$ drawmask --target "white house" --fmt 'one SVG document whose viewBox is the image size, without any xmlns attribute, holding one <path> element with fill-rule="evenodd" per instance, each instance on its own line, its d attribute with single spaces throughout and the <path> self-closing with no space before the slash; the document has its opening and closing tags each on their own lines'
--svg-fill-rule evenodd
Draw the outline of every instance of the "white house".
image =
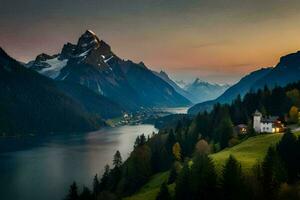
<svg viewBox="0 0 300 200">
<path fill-rule="evenodd" d="M 278 133 L 283 131 L 284 130 L 284 126 L 283 125 L 278 119 L 278 117 L 270 116 L 272 117 L 263 117 L 261 113 L 258 111 L 256 111 L 253 115 L 253 127 L 256 132 L 260 133 L 264 132 L 271 133 Z"/>
</svg>

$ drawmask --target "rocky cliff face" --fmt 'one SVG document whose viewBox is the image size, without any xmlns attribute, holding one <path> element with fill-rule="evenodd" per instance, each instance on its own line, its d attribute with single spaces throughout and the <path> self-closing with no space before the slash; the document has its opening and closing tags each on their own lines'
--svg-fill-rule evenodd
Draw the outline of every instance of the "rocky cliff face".
<svg viewBox="0 0 300 200">
<path fill-rule="evenodd" d="M 190 104 L 190 101 L 175 91 L 168 83 L 154 75 L 143 63 L 135 63 L 129 60 L 125 61 L 114 54 L 109 45 L 105 42 L 101 40 L 91 31 L 87 30 L 78 40 L 77 44 L 73 44 L 69 43 L 65 44 L 60 54 L 48 57 L 44 59 L 37 59 L 29 63 L 28 66 L 40 73 L 56 80 L 72 82 L 80 84 L 99 94 L 104 96 L 118 103 L 125 108 L 131 110 L 137 110 L 146 107 L 165 107 L 182 106 Z"/>
</svg>

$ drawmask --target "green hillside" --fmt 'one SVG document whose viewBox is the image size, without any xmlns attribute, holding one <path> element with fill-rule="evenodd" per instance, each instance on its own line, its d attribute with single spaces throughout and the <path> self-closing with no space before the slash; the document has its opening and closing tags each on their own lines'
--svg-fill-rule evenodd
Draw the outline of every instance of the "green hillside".
<svg viewBox="0 0 300 200">
<path fill-rule="evenodd" d="M 228 157 L 232 155 L 238 159 L 241 162 L 243 170 L 247 171 L 251 170 L 252 166 L 258 161 L 261 161 L 264 157 L 266 153 L 269 146 L 278 143 L 283 134 L 268 134 L 262 135 L 252 137 L 237 145 L 231 148 L 224 149 L 224 150 L 217 153 L 211 155 L 211 156 L 215 162 L 217 169 L 220 170 Z M 124 198 L 127 200 L 155 200 L 157 194 L 159 190 L 160 185 L 168 178 L 168 172 L 163 172 L 165 173 L 160 173 L 153 176 L 150 181 L 141 188 L 139 192 L 134 195 L 130 197 Z M 168 186 L 172 195 L 174 192 L 174 184 Z M 295 134 L 300 135 L 300 131 Z"/>
<path fill-rule="evenodd" d="M 262 161 L 267 151 L 269 146 L 274 145 L 279 142 L 279 141 L 283 134 L 269 134 L 265 135 L 261 135 L 253 137 L 252 137 L 241 143 L 231 148 L 227 148 L 222 151 L 219 152 L 211 155 L 211 156 L 215 162 L 217 170 L 221 170 L 221 169 L 223 165 L 230 155 L 233 155 L 242 165 L 242 169 L 246 171 L 251 170 L 252 166 L 258 161 Z"/>
<path fill-rule="evenodd" d="M 155 175 L 150 179 L 148 183 L 147 183 L 134 195 L 130 197 L 124 198 L 124 200 L 155 200 L 157 194 L 161 185 L 163 182 L 168 180 L 169 172 L 163 172 Z M 174 190 L 174 184 L 170 185 L 169 186 L 169 190 L 172 191 Z"/>
</svg>

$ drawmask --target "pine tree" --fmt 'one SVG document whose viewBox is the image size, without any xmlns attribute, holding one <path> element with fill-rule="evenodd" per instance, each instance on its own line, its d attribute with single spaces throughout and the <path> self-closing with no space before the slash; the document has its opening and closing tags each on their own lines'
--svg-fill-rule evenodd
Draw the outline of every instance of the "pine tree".
<svg viewBox="0 0 300 200">
<path fill-rule="evenodd" d="M 144 134 L 143 134 L 139 136 L 138 136 L 135 141 L 134 148 L 136 148 L 145 144 L 146 142 L 146 138 Z"/>
<path fill-rule="evenodd" d="M 120 152 L 117 150 L 114 156 L 113 161 L 113 165 L 118 168 L 120 168 L 122 164 L 122 158 Z"/>
<path fill-rule="evenodd" d="M 160 190 L 156 198 L 156 200 L 171 200 L 171 197 L 166 183 L 165 182 L 161 185 Z"/>
<path fill-rule="evenodd" d="M 242 197 L 245 197 L 244 182 L 240 163 L 231 155 L 230 156 L 226 162 L 224 167 L 222 171 L 222 175 L 221 184 L 225 200 L 226 199 L 230 200 L 234 200 L 245 199 Z"/>
<path fill-rule="evenodd" d="M 168 136 L 166 142 L 166 149 L 167 151 L 171 156 L 172 152 L 172 148 L 175 143 L 176 143 L 176 139 L 174 134 L 173 129 L 171 129 L 168 134 Z"/>
<path fill-rule="evenodd" d="M 277 146 L 277 150 L 280 156 L 286 167 L 287 172 L 288 176 L 288 182 L 292 182 L 296 181 L 296 179 L 298 171 L 298 167 L 297 165 L 298 159 L 297 159 L 299 154 L 298 152 L 297 139 L 295 135 L 288 129 L 280 141 Z"/>
<path fill-rule="evenodd" d="M 267 155 L 266 155 L 262 164 L 262 182 L 264 195 L 265 199 L 275 199 L 278 193 L 278 191 L 280 184 L 284 179 L 285 171 L 284 169 L 280 158 L 274 147 L 270 147 L 268 150 Z"/>
<path fill-rule="evenodd" d="M 176 180 L 175 193 L 175 199 L 178 200 L 188 200 L 190 196 L 190 190 L 189 192 L 190 187 L 189 185 L 190 171 L 188 162 L 186 161 Z"/>
<path fill-rule="evenodd" d="M 64 199 L 67 200 L 79 200 L 78 189 L 76 182 L 73 182 L 70 187 L 69 192 L 66 198 Z"/>
<path fill-rule="evenodd" d="M 109 165 L 106 165 L 105 168 L 104 172 L 100 181 L 100 191 L 106 190 L 108 187 L 110 173 L 111 171 Z"/>
<path fill-rule="evenodd" d="M 200 155 L 198 154 L 193 161 L 193 164 L 191 168 L 190 177 L 190 185 L 191 193 L 190 195 L 192 199 L 215 199 L 216 197 L 217 176 L 214 165 L 213 161 L 206 154 Z"/>
<path fill-rule="evenodd" d="M 91 191 L 86 187 L 83 187 L 83 190 L 79 197 L 79 200 L 92 200 L 93 198 Z"/>
<path fill-rule="evenodd" d="M 221 134 L 220 139 L 220 143 L 221 149 L 228 147 L 229 141 L 232 137 L 233 133 L 233 125 L 231 120 L 228 116 L 228 118 L 223 118 L 220 125 L 219 124 L 218 132 Z"/>
<path fill-rule="evenodd" d="M 100 190 L 100 183 L 98 177 L 98 175 L 96 174 L 93 181 L 93 192 L 94 196 L 98 196 L 96 195 L 99 194 Z"/>
<path fill-rule="evenodd" d="M 176 161 L 175 161 L 170 170 L 168 180 L 168 182 L 166 183 L 170 184 L 174 183 L 178 175 L 179 170 L 181 169 L 181 165 L 180 162 Z"/>
<path fill-rule="evenodd" d="M 122 159 L 121 155 L 119 151 L 116 151 L 116 152 L 114 156 L 113 161 L 114 168 L 111 170 L 109 182 L 110 188 L 111 190 L 115 190 L 118 184 L 118 183 L 122 177 L 122 173 L 121 169 L 122 165 Z"/>
</svg>

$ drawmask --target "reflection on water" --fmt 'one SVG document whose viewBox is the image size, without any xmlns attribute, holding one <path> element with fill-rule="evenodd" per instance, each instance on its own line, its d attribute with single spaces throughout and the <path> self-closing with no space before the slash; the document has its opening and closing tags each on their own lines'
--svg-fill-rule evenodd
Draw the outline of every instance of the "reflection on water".
<svg viewBox="0 0 300 200">
<path fill-rule="evenodd" d="M 174 108 L 164 108 L 163 111 L 173 114 L 186 114 L 189 108 L 190 107 L 176 107 Z"/>
<path fill-rule="evenodd" d="M 139 135 L 143 133 L 147 135 L 158 131 L 151 125 L 138 125 L 134 126 L 126 126 L 114 128 L 106 128 L 99 131 L 83 134 L 65 135 L 28 138 L 0 139 L 0 193 L 3 200 L 60 200 L 65 195 L 69 185 L 74 181 L 90 186 L 93 176 L 97 173 L 101 173 L 106 163 L 110 164 L 115 150 L 120 150 L 123 159 L 127 158 L 132 149 L 135 138 Z"/>
</svg>

